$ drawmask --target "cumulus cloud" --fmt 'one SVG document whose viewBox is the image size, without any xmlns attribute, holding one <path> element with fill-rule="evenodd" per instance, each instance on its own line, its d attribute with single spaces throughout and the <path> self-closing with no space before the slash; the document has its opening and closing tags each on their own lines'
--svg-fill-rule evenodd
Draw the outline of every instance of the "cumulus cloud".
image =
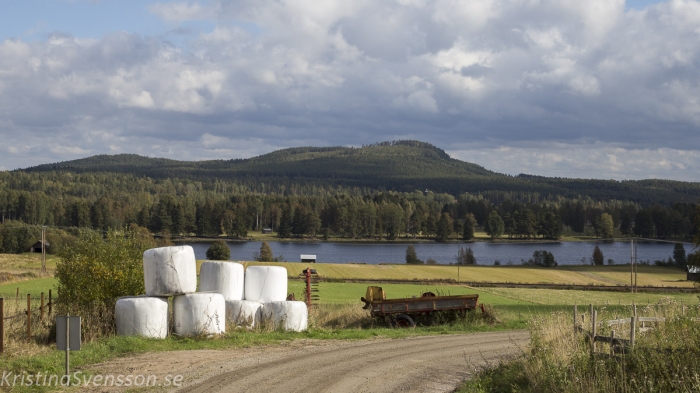
<svg viewBox="0 0 700 393">
<path fill-rule="evenodd" d="M 630 178 L 654 177 L 685 178 L 699 167 L 700 81 L 700 3 L 693 0 L 671 0 L 641 9 L 627 9 L 623 0 L 493 0 L 295 1 L 249 0 L 232 2 L 214 1 L 162 2 L 149 6 L 148 11 L 174 25 L 204 20 L 215 26 L 177 45 L 164 36 L 115 33 L 89 39 L 58 32 L 41 41 L 6 40 L 0 43 L 0 133 L 3 139 L 1 166 L 12 168 L 100 153 L 129 152 L 193 159 L 247 157 L 281 147 L 300 145 L 358 145 L 383 140 L 411 138 L 432 142 L 459 157 L 508 174 L 526 167 L 531 173 L 567 176 Z M 592 165 L 582 152 L 599 154 Z M 499 151 L 502 159 L 491 159 Z"/>
</svg>

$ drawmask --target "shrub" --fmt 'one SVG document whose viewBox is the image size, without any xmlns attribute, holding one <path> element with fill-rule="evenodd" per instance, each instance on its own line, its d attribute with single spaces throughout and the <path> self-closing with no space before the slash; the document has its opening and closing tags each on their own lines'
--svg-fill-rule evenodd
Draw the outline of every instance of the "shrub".
<svg viewBox="0 0 700 393">
<path fill-rule="evenodd" d="M 230 250 L 227 244 L 222 240 L 217 240 L 212 244 L 206 252 L 206 258 L 209 260 L 228 260 L 230 257 Z"/>
<path fill-rule="evenodd" d="M 472 251 L 471 247 L 464 248 L 460 246 L 458 251 L 457 260 L 457 265 L 476 265 L 476 260 Z"/>
<path fill-rule="evenodd" d="M 533 253 L 533 257 L 526 261 L 523 260 L 522 263 L 524 265 L 528 265 L 546 267 L 553 267 L 559 264 L 556 262 L 552 253 L 545 250 L 538 250 Z"/>
<path fill-rule="evenodd" d="M 110 231 L 104 237 L 98 232 L 81 230 L 76 240 L 65 246 L 59 253 L 60 259 L 56 266 L 55 276 L 58 282 L 57 287 L 59 293 L 58 304 L 62 310 L 74 313 L 80 309 L 94 307 L 96 303 L 112 309 L 117 297 L 144 294 L 143 251 L 154 246 L 153 237 L 141 236 L 129 230 L 123 231 Z"/>
<path fill-rule="evenodd" d="M 417 257 L 417 252 L 416 254 L 415 247 L 411 244 L 407 246 L 406 255 L 406 263 L 409 264 L 421 264 L 425 263 L 422 260 Z"/>
</svg>

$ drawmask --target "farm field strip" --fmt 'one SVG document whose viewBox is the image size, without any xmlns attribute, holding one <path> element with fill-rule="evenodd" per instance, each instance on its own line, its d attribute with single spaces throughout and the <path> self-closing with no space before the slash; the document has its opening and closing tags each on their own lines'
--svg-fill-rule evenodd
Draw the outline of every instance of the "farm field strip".
<svg viewBox="0 0 700 393">
<path fill-rule="evenodd" d="M 628 285 L 630 278 L 629 266 L 622 265 L 614 266 L 580 266 L 561 266 L 557 268 L 546 268 L 527 266 L 459 266 L 459 281 L 513 283 L 579 285 Z M 420 280 L 458 280 L 458 267 L 441 265 L 437 266 L 425 265 L 374 265 L 352 264 L 316 264 L 289 262 L 275 263 L 241 262 L 245 265 L 271 265 L 287 267 L 290 278 L 299 274 L 306 268 L 310 267 L 316 270 L 320 276 L 332 279 Z M 638 285 L 692 288 L 693 282 L 685 281 L 685 272 L 679 269 L 647 266 L 638 266 Z"/>
</svg>

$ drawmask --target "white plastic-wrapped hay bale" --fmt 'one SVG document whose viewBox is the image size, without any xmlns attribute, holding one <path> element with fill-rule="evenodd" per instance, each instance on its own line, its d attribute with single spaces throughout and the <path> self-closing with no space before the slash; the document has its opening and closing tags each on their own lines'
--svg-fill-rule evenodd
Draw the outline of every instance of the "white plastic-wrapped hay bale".
<svg viewBox="0 0 700 393">
<path fill-rule="evenodd" d="M 275 329 L 282 328 L 283 330 L 302 331 L 307 330 L 308 326 L 308 310 L 306 304 L 300 301 L 277 301 L 263 304 L 262 315 L 263 321 L 270 324 Z"/>
<path fill-rule="evenodd" d="M 226 304 L 222 294 L 210 292 L 207 293 L 199 292 L 188 294 L 175 296 L 173 299 L 173 309 L 174 333 L 185 336 L 206 335 L 224 334 L 226 319 L 225 315 Z"/>
<path fill-rule="evenodd" d="M 245 276 L 245 295 L 244 299 L 257 302 L 264 303 L 287 300 L 287 271 L 285 267 L 271 266 L 250 266 L 246 269 Z"/>
<path fill-rule="evenodd" d="M 166 338 L 168 335 L 169 307 L 167 298 L 138 296 L 139 297 L 124 297 L 117 300 L 115 308 L 116 330 L 118 335 L 138 335 L 151 338 Z"/>
<path fill-rule="evenodd" d="M 244 293 L 244 268 L 242 264 L 233 262 L 203 262 L 200 268 L 200 275 L 199 292 L 217 292 L 223 295 L 225 300 L 242 300 Z"/>
<path fill-rule="evenodd" d="M 174 246 L 150 249 L 144 252 L 143 258 L 144 272 L 144 280 L 147 296 L 172 296 L 196 291 L 196 261 L 194 251 L 191 246 Z"/>
<path fill-rule="evenodd" d="M 236 324 L 236 326 L 253 328 L 256 325 L 260 324 L 263 306 L 263 304 L 255 301 L 239 300 L 226 300 L 226 318 Z"/>
</svg>

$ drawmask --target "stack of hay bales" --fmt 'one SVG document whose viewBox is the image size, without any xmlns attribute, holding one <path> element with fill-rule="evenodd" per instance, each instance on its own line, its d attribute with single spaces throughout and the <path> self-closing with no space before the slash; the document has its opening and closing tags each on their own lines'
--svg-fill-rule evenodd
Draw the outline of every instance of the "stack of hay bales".
<svg viewBox="0 0 700 393">
<path fill-rule="evenodd" d="M 165 338 L 170 330 L 168 298 L 173 296 L 173 332 L 179 335 L 211 335 L 224 333 L 227 318 L 240 326 L 252 327 L 259 324 L 263 318 L 271 323 L 273 328 L 298 331 L 306 330 L 308 326 L 308 312 L 305 302 L 287 301 L 287 271 L 284 267 L 268 266 L 250 266 L 245 272 L 242 264 L 231 262 L 204 262 L 201 267 L 199 292 L 197 292 L 196 260 L 192 246 L 176 246 L 148 249 L 143 256 L 146 296 L 120 298 L 116 305 L 117 335 L 138 335 L 157 338 Z"/>
<path fill-rule="evenodd" d="M 216 293 L 196 293 L 197 280 L 194 250 L 189 246 L 176 246 L 150 249 L 143 254 L 144 276 L 146 296 L 121 298 L 117 302 L 115 309 L 118 335 L 138 335 L 157 338 L 165 338 L 170 330 L 168 298 L 173 296 L 173 332 L 182 335 L 207 335 L 225 333 L 225 305 L 222 294 Z"/>
<path fill-rule="evenodd" d="M 286 301 L 288 285 L 286 268 L 274 266 L 251 266 L 246 269 L 245 280 L 245 301 L 260 304 L 261 318 L 270 323 L 273 329 L 281 328 L 285 330 L 302 331 L 306 330 L 308 326 L 308 311 L 305 303 L 298 301 Z"/>
</svg>

